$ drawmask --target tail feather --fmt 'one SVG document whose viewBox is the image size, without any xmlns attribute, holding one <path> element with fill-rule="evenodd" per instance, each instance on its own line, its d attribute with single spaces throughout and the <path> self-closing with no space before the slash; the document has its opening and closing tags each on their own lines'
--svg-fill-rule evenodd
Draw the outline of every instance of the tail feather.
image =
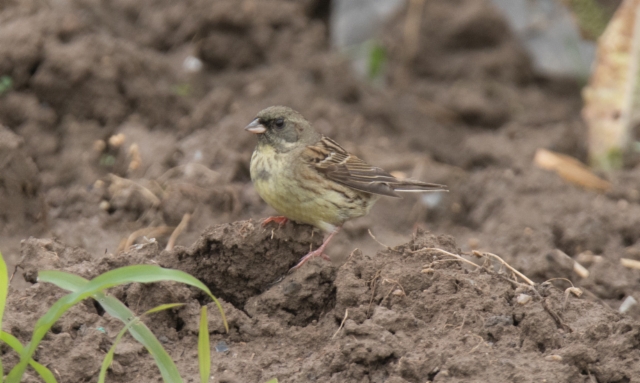
<svg viewBox="0 0 640 383">
<path fill-rule="evenodd" d="M 403 180 L 396 183 L 389 184 L 395 192 L 447 192 L 449 191 L 446 185 L 437 184 L 411 180 Z"/>
</svg>

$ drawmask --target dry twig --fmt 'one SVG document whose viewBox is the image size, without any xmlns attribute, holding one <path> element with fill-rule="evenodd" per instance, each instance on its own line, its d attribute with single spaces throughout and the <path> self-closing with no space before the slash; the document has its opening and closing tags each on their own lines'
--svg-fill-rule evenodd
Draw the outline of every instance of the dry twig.
<svg viewBox="0 0 640 383">
<path fill-rule="evenodd" d="M 179 224 L 172 233 L 167 244 L 166 249 L 167 251 L 173 250 L 176 241 L 178 237 L 186 228 L 189 222 L 191 215 L 192 214 L 186 213 L 185 213 L 180 223 Z"/>
<path fill-rule="evenodd" d="M 470 354 L 474 352 L 477 348 L 485 343 L 484 337 L 483 339 L 480 335 L 479 335 L 471 333 L 468 334 L 472 336 L 480 339 L 480 342 L 475 346 L 468 352 Z"/>
<path fill-rule="evenodd" d="M 564 322 L 562 318 L 549 307 L 545 299 L 541 299 L 543 300 L 541 302 L 543 307 L 556 323 L 557 326 L 570 333 L 574 331 Z"/>
<path fill-rule="evenodd" d="M 382 283 L 391 283 L 392 287 L 389 291 L 384 297 L 380 303 L 384 302 L 396 289 L 395 286 L 399 287 L 402 292 L 402 296 L 406 296 L 406 293 L 403 287 L 398 281 L 390 279 L 384 278 L 382 278 Z"/>
<path fill-rule="evenodd" d="M 332 339 L 334 339 L 343 327 L 348 317 L 348 309 L 345 310 L 345 315 L 339 327 L 332 337 Z"/>
<path fill-rule="evenodd" d="M 172 231 L 175 228 L 167 226 L 161 226 L 157 227 L 150 227 L 144 228 L 137 230 L 130 234 L 126 241 L 121 241 L 121 243 L 117 250 L 120 251 L 128 249 L 138 238 L 142 236 L 153 237 L 160 236 Z"/>
<path fill-rule="evenodd" d="M 376 242 L 381 246 L 391 251 L 400 252 L 400 251 L 394 249 L 380 242 L 373 234 L 369 228 L 368 231 L 368 232 L 372 239 Z"/>
<path fill-rule="evenodd" d="M 439 248 L 424 248 L 422 249 L 414 251 L 417 252 L 422 250 L 437 251 L 441 253 L 455 258 L 460 261 L 464 262 L 473 266 L 477 268 L 480 268 L 480 266 L 466 259 L 461 256 L 444 250 Z"/>
<path fill-rule="evenodd" d="M 498 260 L 500 263 L 522 279 L 528 284 L 531 286 L 535 286 L 535 283 L 511 266 L 505 261 L 500 257 L 494 254 L 486 252 L 479 252 L 474 250 L 472 253 L 477 256 L 479 257 L 484 256 L 488 256 Z"/>
<path fill-rule="evenodd" d="M 371 291 L 371 296 L 369 304 L 367 311 L 367 316 L 368 316 L 374 299 L 377 286 L 377 282 L 380 277 L 381 271 L 382 270 L 378 270 L 371 280 L 369 284 L 369 287 Z"/>
<path fill-rule="evenodd" d="M 621 265 L 627 268 L 636 269 L 640 270 L 640 261 L 635 260 L 627 258 L 621 258 L 620 261 Z"/>
<path fill-rule="evenodd" d="M 129 187 L 133 188 L 139 191 L 142 196 L 150 202 L 152 206 L 156 207 L 160 205 L 161 201 L 156 195 L 147 188 L 131 180 L 117 176 L 113 174 L 109 174 L 109 176 L 111 183 L 109 187 L 109 191 L 111 194 L 113 196 L 119 193 L 120 191 Z"/>
</svg>

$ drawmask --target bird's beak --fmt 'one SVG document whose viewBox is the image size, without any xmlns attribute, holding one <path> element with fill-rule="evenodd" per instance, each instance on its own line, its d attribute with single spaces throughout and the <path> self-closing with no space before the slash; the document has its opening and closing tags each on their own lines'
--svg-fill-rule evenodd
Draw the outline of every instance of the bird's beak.
<svg viewBox="0 0 640 383">
<path fill-rule="evenodd" d="M 255 134 L 261 134 L 266 132 L 266 127 L 260 123 L 258 118 L 255 118 L 250 124 L 245 127 L 245 130 Z"/>
</svg>

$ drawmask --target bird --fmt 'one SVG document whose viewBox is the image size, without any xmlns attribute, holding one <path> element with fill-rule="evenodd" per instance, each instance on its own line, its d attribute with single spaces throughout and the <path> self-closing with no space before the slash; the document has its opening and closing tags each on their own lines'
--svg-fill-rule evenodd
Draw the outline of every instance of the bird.
<svg viewBox="0 0 640 383">
<path fill-rule="evenodd" d="M 257 144 L 252 154 L 250 164 L 250 177 L 258 195 L 281 215 L 267 218 L 263 222 L 263 226 L 272 221 L 282 225 L 289 220 L 314 226 L 328 234 L 321 245 L 304 256 L 290 271 L 297 269 L 314 256 L 329 259 L 324 253 L 328 244 L 346 221 L 366 215 L 381 196 L 400 197 L 399 192 L 444 192 L 449 191 L 445 185 L 405 179 L 401 180 L 382 169 L 369 164 L 347 151 L 332 139 L 321 134 L 298 112 L 286 106 L 271 106 L 259 112 L 244 130 L 257 135 Z"/>
</svg>

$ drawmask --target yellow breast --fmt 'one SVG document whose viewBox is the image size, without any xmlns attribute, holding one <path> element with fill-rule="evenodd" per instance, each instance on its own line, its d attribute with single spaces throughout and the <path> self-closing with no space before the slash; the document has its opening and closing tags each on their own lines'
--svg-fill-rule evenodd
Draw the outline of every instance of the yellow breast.
<svg viewBox="0 0 640 383">
<path fill-rule="evenodd" d="M 329 180 L 311 168 L 302 168 L 309 165 L 296 163 L 292 157 L 293 153 L 277 153 L 270 145 L 259 145 L 253 153 L 250 166 L 251 178 L 258 193 L 262 199 L 275 209 L 279 213 L 294 221 L 313 225 L 325 231 L 332 231 L 337 226 L 341 226 L 346 220 L 367 214 L 376 199 L 373 195 L 357 191 Z"/>
</svg>

